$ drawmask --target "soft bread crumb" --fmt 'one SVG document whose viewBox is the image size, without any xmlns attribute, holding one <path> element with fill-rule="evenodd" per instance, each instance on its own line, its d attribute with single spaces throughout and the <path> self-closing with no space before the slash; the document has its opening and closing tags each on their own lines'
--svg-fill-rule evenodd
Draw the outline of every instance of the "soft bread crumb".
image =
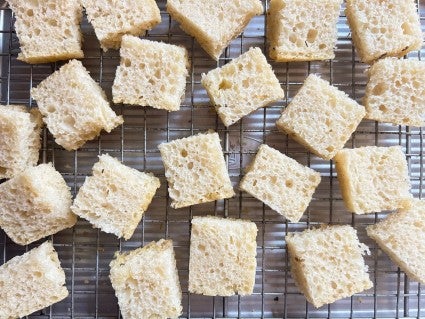
<svg viewBox="0 0 425 319">
<path fill-rule="evenodd" d="M 153 242 L 141 248 L 125 253 L 117 253 L 115 259 L 110 262 L 110 278 L 117 297 L 123 319 L 158 318 L 178 318 L 182 312 L 182 294 L 179 281 L 172 241 L 162 239 L 157 242 Z"/>
<path fill-rule="evenodd" d="M 256 242 L 257 228 L 255 223 L 245 220 L 241 220 L 208 216 L 209 217 L 194 217 L 192 220 L 192 226 L 190 248 L 189 273 L 189 292 L 212 296 L 231 296 L 235 294 L 244 295 L 248 295 L 252 294 L 255 282 L 256 264 Z"/>
<path fill-rule="evenodd" d="M 352 38 L 358 54 L 360 58 L 363 62 L 371 64 L 376 60 L 386 56 L 402 57 L 411 51 L 420 49 L 422 45 L 422 34 L 420 22 L 415 0 L 390 0 L 380 1 L 358 0 L 346 0 L 346 15 L 352 34 Z"/>
<path fill-rule="evenodd" d="M 323 60 L 335 58 L 334 50 L 337 40 L 337 26 L 342 0 L 311 0 L 307 1 L 301 0 L 271 0 L 268 13 L 267 36 L 269 43 L 269 54 L 271 58 L 279 62 L 302 61 Z"/>
<path fill-rule="evenodd" d="M 201 84 L 207 89 L 208 94 L 225 126 L 229 126 L 240 120 L 243 116 L 247 115 L 256 110 L 280 99 L 284 99 L 284 92 L 280 85 L 278 80 L 269 64 L 259 48 L 250 48 L 248 51 L 224 66 L 210 71 L 206 74 L 202 74 Z"/>
<path fill-rule="evenodd" d="M 365 115 L 365 108 L 354 101 L 346 94 L 330 84 L 326 81 L 313 74 L 308 76 L 303 85 L 296 95 L 285 109 L 276 124 L 278 129 L 286 133 L 313 153 L 327 160 L 332 159 L 338 151 L 342 149 Z"/>
<path fill-rule="evenodd" d="M 362 256 L 365 252 L 369 253 L 368 247 L 360 243 L 355 229 L 349 226 L 322 226 L 324 227 L 310 230 L 306 230 L 300 233 L 290 233 L 286 236 L 286 240 L 290 261 L 291 271 L 296 284 L 309 302 L 310 302 L 317 308 L 343 298 L 349 297 L 372 287 L 373 285 L 367 273 L 368 268 L 365 264 Z"/>
<path fill-rule="evenodd" d="M 425 200 L 412 200 L 408 209 L 403 209 L 389 215 L 383 220 L 374 225 L 367 226 L 367 232 L 368 236 L 375 240 L 381 249 L 388 254 L 392 261 L 405 272 L 409 278 L 425 285 Z"/>
<path fill-rule="evenodd" d="M 248 167 L 246 173 L 241 182 L 240 189 L 245 191 L 266 204 L 292 222 L 298 222 L 311 201 L 313 194 L 321 179 L 320 173 L 302 165 L 276 150 L 264 144 L 260 147 L 253 161 Z"/>
<path fill-rule="evenodd" d="M 400 146 L 386 147 L 367 146 L 353 149 L 344 149 L 338 152 L 334 159 L 337 175 L 345 205 L 348 210 L 357 214 L 363 214 L 403 208 L 407 200 L 413 198 L 409 191 L 411 187 L 405 155 Z"/>
<path fill-rule="evenodd" d="M 172 200 L 171 206 L 174 208 L 186 207 L 192 205 L 214 201 L 220 199 L 230 198 L 235 195 L 228 173 L 218 133 L 212 132 L 202 133 L 189 137 L 175 140 L 171 142 L 159 144 L 159 148 L 165 169 L 165 175 L 169 184 L 169 194 Z"/>
<path fill-rule="evenodd" d="M 113 158 L 106 154 L 99 156 L 99 160 L 93 167 L 93 175 L 86 178 L 85 182 L 80 189 L 71 208 L 74 213 L 81 217 L 86 219 L 95 227 L 97 227 L 108 233 L 112 233 L 127 240 L 132 236 L 144 213 L 147 209 L 156 191 L 160 186 L 159 179 L 149 173 L 144 173 L 121 164 L 117 159 Z"/>
<path fill-rule="evenodd" d="M 0 318 L 21 318 L 43 309 L 68 297 L 68 291 L 65 285 L 65 275 L 64 271 L 61 267 L 57 254 L 51 242 L 46 242 L 41 245 L 20 256 L 14 257 L 0 267 Z"/>
<path fill-rule="evenodd" d="M 72 198 L 70 190 L 60 173 L 55 170 L 51 163 L 31 167 L 0 185 L 0 226 L 15 243 L 22 245 L 27 245 L 35 241 L 75 225 L 77 219 L 70 209 Z"/>
</svg>

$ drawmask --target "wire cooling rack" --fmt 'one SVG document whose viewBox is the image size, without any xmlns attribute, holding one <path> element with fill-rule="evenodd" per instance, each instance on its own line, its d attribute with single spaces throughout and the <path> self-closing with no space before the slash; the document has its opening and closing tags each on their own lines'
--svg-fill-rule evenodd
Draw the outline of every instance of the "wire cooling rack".
<svg viewBox="0 0 425 319">
<path fill-rule="evenodd" d="M 186 94 L 180 111 L 171 113 L 155 109 L 131 106 L 113 106 L 115 111 L 125 117 L 124 125 L 87 143 L 79 151 L 69 152 L 56 145 L 48 131 L 44 130 L 40 162 L 53 162 L 56 168 L 64 177 L 75 195 L 97 159 L 98 154 L 108 153 L 132 167 L 152 172 L 161 179 L 161 187 L 132 238 L 126 242 L 92 228 L 88 222 L 80 220 L 74 228 L 63 231 L 51 237 L 66 273 L 69 297 L 61 302 L 34 314 L 29 318 L 119 318 L 119 309 L 109 279 L 109 263 L 115 251 L 132 249 L 161 238 L 174 239 L 179 274 L 183 292 L 183 317 L 192 318 L 261 318 L 418 318 L 425 317 L 425 293 L 420 284 L 409 280 L 365 234 L 365 226 L 374 223 L 386 214 L 355 215 L 345 212 L 333 163 L 318 158 L 277 130 L 275 124 L 282 110 L 291 100 L 309 73 L 317 73 L 359 101 L 364 94 L 366 65 L 360 63 L 355 54 L 343 9 L 338 24 L 338 47 L 335 60 L 307 63 L 271 63 L 286 93 L 286 99 L 254 113 L 228 128 L 223 126 L 210 105 L 206 92 L 200 84 L 201 74 L 228 62 L 254 45 L 265 50 L 265 15 L 255 17 L 241 36 L 234 40 L 217 63 L 208 57 L 193 38 L 183 32 L 165 11 L 165 1 L 158 1 L 163 22 L 146 35 L 149 39 L 182 45 L 188 49 L 191 65 L 186 87 Z M 321 173 L 322 180 L 307 211 L 299 223 L 289 223 L 281 216 L 247 194 L 238 192 L 234 198 L 177 210 L 171 208 L 161 158 L 157 147 L 159 143 L 185 137 L 210 129 L 216 130 L 220 135 L 233 186 L 237 187 L 246 167 L 261 144 L 266 143 Z M 350 224 L 358 230 L 360 240 L 371 248 L 371 255 L 366 258 L 374 288 L 318 309 L 309 304 L 296 287 L 290 273 L 284 237 L 287 232 L 298 231 L 319 223 Z M 193 216 L 207 214 L 250 219 L 258 225 L 256 284 L 252 296 L 211 297 L 189 294 L 187 285 L 190 232 L 190 221 Z M 13 17 L 4 0 L 0 0 L 1 36 L 1 103 L 35 105 L 30 95 L 30 90 L 62 64 L 27 65 L 16 60 L 19 46 L 13 27 Z M 401 145 L 407 155 L 414 197 L 422 197 L 424 185 L 424 133 L 422 128 L 413 128 L 363 121 L 348 143 L 346 147 Z M 118 51 L 102 52 L 91 26 L 84 20 L 82 25 L 85 57 L 82 62 L 110 96 L 116 67 L 119 63 Z M 41 241 L 26 247 L 16 245 L 0 230 L 0 264 L 38 245 Z M 422 25 L 425 18 L 425 0 L 419 0 L 418 4 Z M 425 51 L 410 53 L 409 59 L 422 59 Z M 268 9 L 269 1 L 263 1 L 264 7 Z"/>
</svg>

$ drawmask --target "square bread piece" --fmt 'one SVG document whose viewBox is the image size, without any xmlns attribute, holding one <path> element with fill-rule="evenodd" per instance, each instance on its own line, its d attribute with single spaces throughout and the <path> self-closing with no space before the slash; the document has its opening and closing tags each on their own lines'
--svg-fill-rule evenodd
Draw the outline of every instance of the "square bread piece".
<svg viewBox="0 0 425 319">
<path fill-rule="evenodd" d="M 31 92 L 32 96 L 37 102 L 39 109 L 43 116 L 43 120 L 54 137 L 56 142 L 67 150 L 76 150 L 88 141 L 93 139 L 99 135 L 102 129 L 109 133 L 116 127 L 123 123 L 123 117 L 117 116 L 111 108 L 105 94 L 99 85 L 90 77 L 89 73 L 79 60 L 72 60 L 64 65 L 58 70 L 41 82 L 36 88 L 32 88 Z"/>
<path fill-rule="evenodd" d="M 0 178 L 10 178 L 28 168 L 37 164 L 39 157 L 39 152 L 41 145 L 40 137 L 42 125 L 41 115 L 38 110 L 34 108 L 29 111 L 25 106 L 19 105 L 0 105 Z"/>
<path fill-rule="evenodd" d="M 121 313 L 123 319 L 175 318 L 178 318 L 182 312 L 182 307 L 181 305 L 182 297 L 172 240 L 161 239 L 157 242 L 153 242 L 141 248 L 125 253 L 117 253 L 114 260 L 110 263 L 110 278 L 117 297 Z"/>
<path fill-rule="evenodd" d="M 307 148 L 310 151 L 320 157 L 327 160 L 332 159 L 338 151 L 342 149 L 365 115 L 365 108 L 353 100 L 346 94 L 330 84 L 326 81 L 313 74 L 308 76 L 303 85 L 296 95 L 285 109 L 276 124 L 279 129 Z"/>
<path fill-rule="evenodd" d="M 296 233 L 290 233 L 285 237 L 290 260 L 291 272 L 296 284 L 308 301 L 318 308 L 322 306 L 353 295 L 373 287 L 373 283 L 370 280 L 367 272 L 368 268 L 365 264 L 363 257 L 364 253 L 370 253 L 367 246 L 359 242 L 356 230 L 349 226 L 343 226 L 323 226 L 319 228 Z"/>
<path fill-rule="evenodd" d="M 337 26 L 342 0 L 271 0 L 268 13 L 267 36 L 269 43 L 269 54 L 271 58 L 279 62 L 302 61 L 323 60 L 335 58 L 334 50 L 337 40 Z"/>
<path fill-rule="evenodd" d="M 234 39 L 243 31 L 253 17 L 263 13 L 263 7 L 261 1 L 257 0 L 206 0 L 202 1 L 184 0 L 167 0 L 167 10 L 172 18 L 178 22 L 183 30 L 197 40 L 201 46 L 213 59 L 218 60 L 222 52 L 230 43 Z"/>
<path fill-rule="evenodd" d="M 160 11 L 155 0 L 82 0 L 88 19 L 93 26 L 97 37 L 102 47 L 106 52 L 108 48 L 119 49 L 121 43 L 121 39 L 124 34 L 129 34 L 137 36 L 142 35 L 145 31 L 150 30 L 161 21 Z"/>
<path fill-rule="evenodd" d="M 397 125 L 424 126 L 425 122 L 425 62 L 416 60 L 410 60 L 391 58 L 385 58 L 374 63 L 368 71 L 369 80 L 366 87 L 366 94 L 364 100 L 364 104 L 366 108 L 366 118 L 382 122 L 389 122 Z"/>
<path fill-rule="evenodd" d="M 383 1 L 357 0 L 346 0 L 346 10 L 345 10 L 353 41 L 361 61 L 370 64 L 383 57 L 389 56 L 402 57 L 411 51 L 421 49 L 422 43 L 422 35 L 420 23 L 415 0 L 387 0 Z"/>
<path fill-rule="evenodd" d="M 192 226 L 190 248 L 189 271 L 189 292 L 211 296 L 231 296 L 236 294 L 243 295 L 252 295 L 255 282 L 256 266 L 256 246 L 257 226 L 252 221 L 208 216 L 206 217 L 194 217 L 192 220 Z"/>
<path fill-rule="evenodd" d="M 300 164 L 293 159 L 264 144 L 260 147 L 253 161 L 246 169 L 246 173 L 240 184 L 240 189 L 247 192 L 251 195 L 264 203 L 292 222 L 298 222 L 307 208 L 312 198 L 313 194 L 321 179 L 320 173 Z"/>
<path fill-rule="evenodd" d="M 175 45 L 147 40 L 128 35 L 124 35 L 122 39 L 121 49 L 120 50 L 121 62 L 117 69 L 112 89 L 113 99 L 114 103 L 123 103 L 133 105 L 148 106 L 169 111 L 176 111 L 180 109 L 180 105 L 185 92 L 189 64 L 186 49 Z"/>
<path fill-rule="evenodd" d="M 334 159 L 339 183 L 346 208 L 351 212 L 358 214 L 362 214 L 392 210 L 405 207 L 406 200 L 410 200 L 413 196 L 409 193 L 411 187 L 408 172 L 408 167 L 405 155 L 400 146 L 386 147 L 367 146 L 353 149 L 344 149 L 337 153 Z"/>
<path fill-rule="evenodd" d="M 212 132 L 207 132 L 161 144 L 160 143 L 159 148 L 165 169 L 165 175 L 169 184 L 169 194 L 172 200 L 171 207 L 176 208 L 180 208 L 213 201 L 221 199 L 229 198 L 235 195 L 226 166 L 218 133 Z"/>
<path fill-rule="evenodd" d="M 43 309 L 68 297 L 68 291 L 65 285 L 65 275 L 64 271 L 61 267 L 57 254 L 51 242 L 46 242 L 41 245 L 20 256 L 16 256 L 1 266 L 0 267 L 0 318 L 21 318 Z"/>
<path fill-rule="evenodd" d="M 80 31 L 80 23 L 82 16 L 82 7 L 79 0 L 42 0 L 38 1 L 30 0 L 7 0 L 16 18 L 15 28 L 20 44 L 21 51 L 18 55 L 18 60 L 34 64 L 52 62 L 77 58 L 83 58 L 84 54 L 81 48 L 81 43 L 82 39 Z"/>
<path fill-rule="evenodd" d="M 244 116 L 258 109 L 276 101 L 284 98 L 284 92 L 280 85 L 278 80 L 269 64 L 259 48 L 250 48 L 248 51 L 224 66 L 210 71 L 206 75 L 202 73 L 202 78 L 201 83 L 206 89 L 211 100 L 215 107 L 217 112 L 225 126 L 229 126 L 240 120 Z"/>
<path fill-rule="evenodd" d="M 60 173 L 55 170 L 51 163 L 47 164 L 42 164 L 28 169 L 0 185 L 0 226 L 15 243 L 22 245 L 27 245 L 42 238 L 56 233 L 62 230 L 73 226 L 77 221 L 77 217 L 71 212 L 70 207 L 72 202 L 72 198 L 70 190 Z"/>
<path fill-rule="evenodd" d="M 145 173 L 121 164 L 118 160 L 107 155 L 101 155 L 98 162 L 93 167 L 93 175 L 86 178 L 84 183 L 78 193 L 71 208 L 74 213 L 90 222 L 94 227 L 102 229 L 105 232 L 114 234 L 120 238 L 123 237 L 127 240 L 132 236 L 144 213 L 147 209 L 156 191 L 160 186 L 159 179 L 149 173 Z"/>
<path fill-rule="evenodd" d="M 425 200 L 413 200 L 409 209 L 403 210 L 390 214 L 383 220 L 374 225 L 371 225 L 366 228 L 368 236 L 375 240 L 381 249 L 388 254 L 392 261 L 406 273 L 408 277 L 425 285 Z"/>
</svg>

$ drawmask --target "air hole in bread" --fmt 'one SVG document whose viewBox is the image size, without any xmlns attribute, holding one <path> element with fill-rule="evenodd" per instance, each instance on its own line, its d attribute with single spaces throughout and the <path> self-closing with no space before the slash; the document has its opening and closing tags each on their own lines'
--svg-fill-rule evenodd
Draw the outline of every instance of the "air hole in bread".
<svg viewBox="0 0 425 319">
<path fill-rule="evenodd" d="M 412 29 L 410 24 L 408 22 L 404 22 L 401 26 L 402 30 L 403 30 L 403 34 L 408 35 L 414 35 L 414 33 Z"/>
<path fill-rule="evenodd" d="M 47 111 L 47 112 L 52 113 L 56 111 L 56 108 L 52 105 L 48 105 L 47 109 L 46 107 Z"/>
<path fill-rule="evenodd" d="M 124 64 L 126 67 L 130 67 L 131 65 L 131 63 L 130 59 L 124 59 Z"/>
<path fill-rule="evenodd" d="M 188 153 L 184 148 L 181 152 L 181 156 L 183 157 L 187 157 Z"/>
<path fill-rule="evenodd" d="M 35 14 L 34 13 L 32 9 L 28 9 L 26 13 L 26 14 L 31 17 Z"/>
<path fill-rule="evenodd" d="M 229 81 L 225 79 L 224 79 L 220 82 L 219 87 L 219 89 L 224 90 L 226 90 L 232 88 L 232 83 Z"/>
<path fill-rule="evenodd" d="M 311 43 L 315 41 L 316 37 L 317 39 L 318 31 L 315 29 L 310 29 L 307 34 L 307 41 Z"/>
<path fill-rule="evenodd" d="M 322 50 L 326 48 L 327 47 L 325 43 L 324 45 L 323 43 L 319 45 L 319 49 Z"/>
<path fill-rule="evenodd" d="M 381 105 L 380 104 L 379 109 L 381 112 L 385 112 L 388 111 L 387 107 L 385 105 Z"/>
<path fill-rule="evenodd" d="M 52 26 L 56 27 L 58 24 L 58 22 L 54 19 L 49 19 L 48 22 L 49 25 Z"/>
<path fill-rule="evenodd" d="M 287 186 L 285 187 L 292 188 L 293 186 L 293 181 L 291 180 L 286 180 L 285 185 Z"/>
<path fill-rule="evenodd" d="M 194 163 L 193 162 L 189 162 L 188 165 L 188 169 L 193 169 Z"/>
<path fill-rule="evenodd" d="M 382 95 L 387 89 L 387 88 L 386 84 L 382 83 L 378 83 L 373 89 L 372 91 L 374 95 Z"/>
</svg>

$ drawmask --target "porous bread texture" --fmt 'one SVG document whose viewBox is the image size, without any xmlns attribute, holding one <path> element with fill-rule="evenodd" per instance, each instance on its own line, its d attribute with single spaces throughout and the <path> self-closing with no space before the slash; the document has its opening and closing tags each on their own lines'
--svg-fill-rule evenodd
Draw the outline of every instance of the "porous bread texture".
<svg viewBox="0 0 425 319">
<path fill-rule="evenodd" d="M 412 197 L 409 191 L 411 187 L 405 155 L 400 146 L 385 147 L 368 146 L 352 149 L 344 149 L 338 152 L 334 159 L 339 183 L 346 208 L 351 212 L 358 214 L 363 214 L 403 208 Z"/>
<path fill-rule="evenodd" d="M 186 207 L 192 205 L 214 201 L 220 199 L 230 198 L 235 195 L 226 166 L 218 133 L 212 132 L 207 132 L 161 144 L 160 143 L 159 148 L 165 169 L 165 176 L 169 184 L 168 192 L 172 200 L 171 207 L 176 208 Z"/>
<path fill-rule="evenodd" d="M 425 284 L 425 200 L 413 200 L 410 209 L 403 209 L 389 215 L 383 220 L 374 225 L 371 225 L 366 228 L 368 236 L 375 240 L 381 249 L 388 254 L 392 261 L 406 273 L 411 279 L 419 282 Z"/>
<path fill-rule="evenodd" d="M 86 178 L 75 199 L 71 209 L 77 215 L 87 220 L 95 227 L 99 228 L 108 233 L 112 233 L 121 238 L 128 239 L 132 236 L 144 213 L 147 209 L 156 191 L 160 186 L 159 179 L 152 174 L 142 172 L 124 165 L 116 159 L 106 154 L 99 156 L 99 161 L 95 163 L 92 170 L 93 175 Z"/>
<path fill-rule="evenodd" d="M 425 62 L 414 60 L 410 60 L 391 58 L 385 58 L 374 63 L 368 71 L 368 75 L 369 79 L 366 88 L 366 92 L 364 100 L 364 104 L 366 108 L 366 118 L 382 122 L 389 122 L 398 125 L 425 126 Z"/>
<path fill-rule="evenodd" d="M 254 16 L 262 14 L 263 8 L 261 1 L 257 0 L 207 0 L 203 1 L 183 0 L 168 0 L 166 8 L 171 17 L 179 23 L 181 28 L 187 33 L 195 38 L 201 46 L 213 59 L 218 60 L 222 52 L 230 43 L 235 38 L 242 32 Z"/>
<path fill-rule="evenodd" d="M 295 160 L 264 144 L 260 147 L 253 161 L 246 169 L 246 173 L 240 184 L 240 189 L 247 192 L 273 209 L 290 221 L 293 222 L 298 222 L 311 201 L 313 194 L 321 179 L 320 173 L 300 164 Z"/>
<path fill-rule="evenodd" d="M 134 105 L 148 106 L 169 111 L 175 111 L 179 110 L 182 99 L 184 96 L 189 63 L 186 49 L 175 45 L 142 39 L 129 35 L 125 35 L 122 39 L 120 54 L 121 60 L 120 65 L 117 69 L 112 89 L 113 99 L 114 103 L 124 103 Z"/>
<path fill-rule="evenodd" d="M 21 51 L 18 55 L 18 60 L 33 64 L 38 63 L 44 63 L 77 58 L 83 58 L 84 54 L 81 48 L 82 37 L 80 31 L 80 23 L 82 16 L 82 7 L 79 0 L 7 0 L 9 6 L 13 11 L 16 19 L 15 24 L 15 28 L 20 44 Z"/>
<path fill-rule="evenodd" d="M 317 308 L 343 298 L 349 297 L 355 294 L 373 287 L 373 283 L 370 280 L 367 272 L 368 268 L 365 264 L 363 257 L 364 253 L 370 253 L 367 246 L 359 242 L 356 230 L 349 226 L 323 226 L 316 229 L 307 230 L 297 233 L 290 233 L 285 237 L 290 260 L 291 272 L 297 286 L 305 296 L 307 300 Z"/>
<path fill-rule="evenodd" d="M 68 291 L 65 285 L 65 275 L 64 271 L 61 267 L 57 254 L 51 242 L 46 242 L 41 245 L 20 256 L 16 256 L 1 266 L 0 267 L 0 318 L 14 319 L 15 318 L 21 318 L 31 314 L 36 311 L 41 310 L 68 297 Z"/>
<path fill-rule="evenodd" d="M 314 74 L 310 74 L 305 81 L 303 85 L 296 95 L 285 109 L 276 124 L 279 130 L 283 131 L 310 151 L 320 157 L 327 160 L 332 159 L 338 151 L 342 149 L 365 115 L 365 108 L 353 100 L 346 94 Z"/>
<path fill-rule="evenodd" d="M 257 226 L 252 221 L 208 216 L 206 217 L 193 217 L 192 222 L 189 267 L 189 292 L 211 296 L 231 296 L 236 294 L 243 295 L 252 295 L 255 282 L 256 264 L 256 244 Z"/>
<path fill-rule="evenodd" d="M 161 21 L 160 11 L 155 0 L 81 0 L 86 12 L 88 19 L 93 26 L 97 37 L 104 51 L 111 48 L 118 49 L 121 43 L 121 39 L 124 34 L 129 34 L 137 36 L 142 35 L 145 31 L 150 30 Z"/>
<path fill-rule="evenodd" d="M 0 226 L 11 239 L 16 243 L 22 245 L 27 245 L 35 241 L 58 232 L 64 229 L 74 226 L 77 221 L 77 217 L 71 212 L 70 207 L 72 202 L 72 198 L 70 190 L 60 173 L 55 170 L 51 163 L 31 167 L 0 185 Z"/>
<path fill-rule="evenodd" d="M 229 126 L 240 120 L 243 116 L 247 115 L 256 110 L 280 99 L 284 99 L 284 92 L 280 85 L 278 80 L 271 67 L 267 62 L 266 58 L 262 53 L 260 48 L 250 48 L 249 50 L 237 58 L 222 67 L 210 71 L 206 74 L 202 74 L 202 78 L 201 83 L 206 89 L 211 100 L 215 107 L 217 112 L 225 126 Z"/>
<path fill-rule="evenodd" d="M 32 96 L 37 102 L 40 111 L 43 116 L 43 120 L 54 137 L 57 144 L 62 145 L 67 151 L 75 150 L 82 146 L 86 141 L 91 140 L 98 136 L 103 128 L 108 133 L 123 122 L 122 116 L 117 116 L 111 108 L 105 94 L 99 85 L 90 77 L 89 73 L 79 60 L 72 60 L 64 65 L 58 70 L 41 82 L 36 88 L 32 88 L 31 92 Z"/>
<path fill-rule="evenodd" d="M 342 0 L 271 0 L 268 13 L 267 36 L 269 43 L 269 57 L 279 62 L 304 61 L 333 59 L 335 57 L 334 50 L 337 40 L 337 24 Z"/>
<path fill-rule="evenodd" d="M 141 248 L 125 253 L 117 253 L 114 260 L 110 262 L 110 278 L 117 297 L 123 319 L 173 318 L 178 318 L 182 312 L 182 308 L 181 304 L 182 296 L 178 275 L 172 241 L 162 239 L 157 242 L 153 242 Z"/>
<path fill-rule="evenodd" d="M 401 57 L 411 51 L 421 49 L 423 40 L 419 18 L 414 0 L 389 0 L 383 1 L 355 0 L 347 0 L 345 10 L 348 23 L 350 27 L 354 44 L 361 61 L 370 64 L 376 60 L 388 56 Z"/>
<path fill-rule="evenodd" d="M 27 168 L 37 164 L 39 157 L 39 152 L 41 145 L 40 137 L 42 125 L 41 115 L 38 110 L 34 108 L 29 111 L 25 106 L 19 105 L 0 105 L 0 178 L 10 178 L 23 171 Z"/>
</svg>

